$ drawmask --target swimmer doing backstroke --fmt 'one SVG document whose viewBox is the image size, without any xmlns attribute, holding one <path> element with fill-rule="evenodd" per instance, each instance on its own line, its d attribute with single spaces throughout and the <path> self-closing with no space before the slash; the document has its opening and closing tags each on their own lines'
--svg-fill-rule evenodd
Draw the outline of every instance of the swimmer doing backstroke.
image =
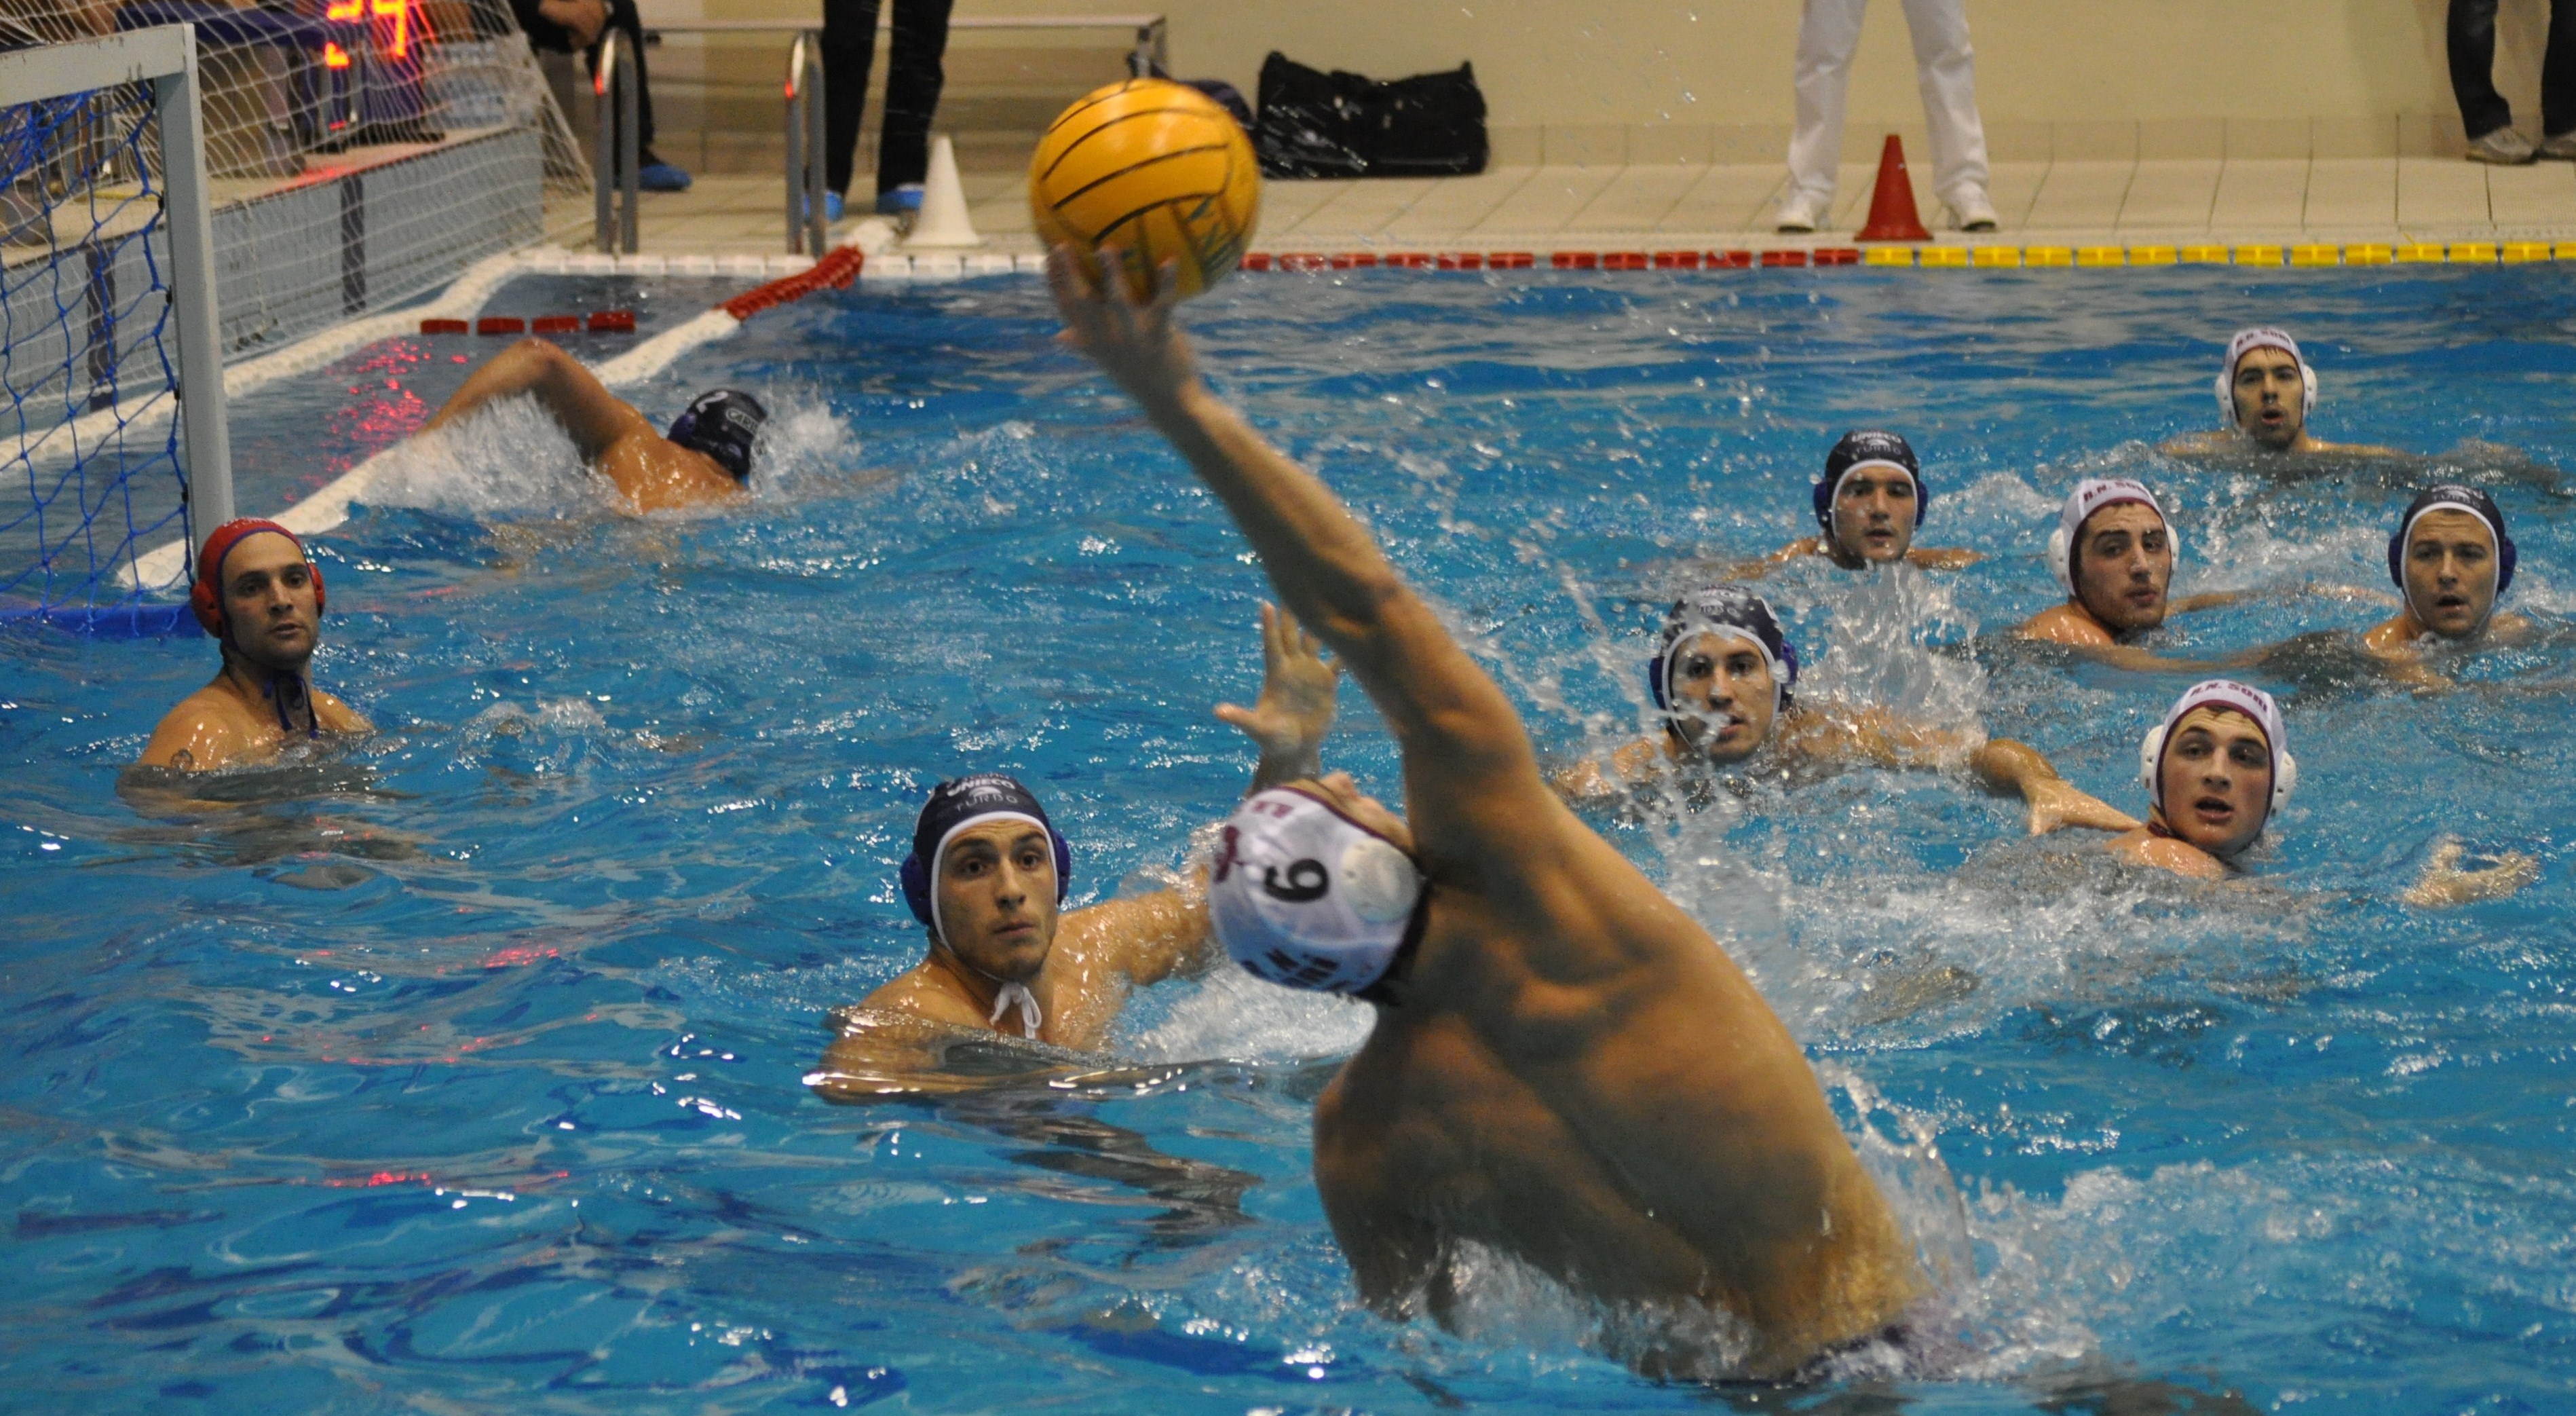
<svg viewBox="0 0 2576 1416">
<path fill-rule="evenodd" d="M 1313 1168 L 1325 1211 L 1367 1305 L 1383 1315 L 1456 1316 L 1458 1266 L 1475 1245 L 1515 1256 L 1581 1293 L 1647 1319 L 1674 1317 L 1693 1334 L 1640 1339 L 1620 1355 L 1648 1373 L 1787 1377 L 1834 1351 L 1892 1334 L 1925 1286 L 1909 1241 L 1843 1135 L 1804 1054 L 1743 973 L 1702 927 L 1555 798 L 1514 708 L 1324 484 L 1275 450 L 1204 385 L 1168 290 L 1139 305 L 1094 257 L 1056 248 L 1048 272 L 1068 333 L 1134 399 L 1231 513 L 1287 606 L 1335 652 L 1379 707 L 1401 749 L 1406 811 L 1401 818 L 1339 778 L 1256 793 L 1236 815 L 1209 889 L 1228 951 L 1267 978 L 1366 997 L 1376 1006 L 1371 1035 L 1316 1102 Z"/>
<path fill-rule="evenodd" d="M 1060 913 L 1072 885 L 1072 847 L 1025 785 L 1001 773 L 982 773 L 938 784 L 921 809 L 899 883 L 911 911 L 925 929 L 928 948 L 921 962 L 834 1019 L 838 1034 L 809 1084 L 830 1100 L 864 1100 L 934 1085 L 921 1054 L 922 1030 L 893 1030 L 866 1015 L 903 1015 L 950 1031 L 995 1032 L 1079 1051 L 1099 1047 L 1131 991 L 1211 963 L 1205 903 L 1195 882 Z M 1265 604 L 1261 615 L 1265 665 L 1263 688 L 1251 709 L 1220 704 L 1216 714 L 1251 737 L 1261 750 L 1250 790 L 1319 774 L 1318 750 L 1333 721 L 1337 675 L 1293 617 Z"/>
<path fill-rule="evenodd" d="M 656 429 L 639 410 L 617 398 L 594 374 L 562 349 L 542 339 L 528 338 L 495 356 L 472 374 L 420 431 L 424 435 L 467 419 L 496 402 L 524 394 L 534 399 L 569 435 L 586 464 L 608 479 L 638 513 L 731 501 L 742 496 L 752 471 L 753 455 L 768 412 L 754 396 L 738 390 L 717 389 L 696 397 L 666 432 Z"/>
<path fill-rule="evenodd" d="M 1798 540 L 1767 557 L 1732 569 L 1730 579 L 1756 579 L 1778 566 L 1806 557 L 1824 557 L 1840 569 L 1855 570 L 1901 561 L 1925 569 L 1960 569 L 1982 560 L 1979 552 L 1962 548 L 1914 548 L 1911 541 L 1926 519 L 1931 491 L 1916 453 L 1902 435 L 1878 430 L 1848 431 L 1828 452 L 1821 479 L 1812 487 L 1813 512 L 1822 534 Z"/>
</svg>

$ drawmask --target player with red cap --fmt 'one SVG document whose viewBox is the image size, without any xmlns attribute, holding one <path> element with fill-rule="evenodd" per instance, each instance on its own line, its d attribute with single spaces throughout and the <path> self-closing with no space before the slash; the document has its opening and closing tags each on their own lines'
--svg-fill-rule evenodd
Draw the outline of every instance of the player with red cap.
<svg viewBox="0 0 2576 1416">
<path fill-rule="evenodd" d="M 220 645 L 223 669 L 209 683 L 167 713 L 144 748 L 137 765 L 193 772 L 272 760 L 291 742 L 370 732 L 373 726 L 339 698 L 311 687 L 308 672 L 326 599 L 322 576 L 293 532 L 273 521 L 245 518 L 224 523 L 207 536 L 198 554 L 190 601 L 196 620 Z"/>
</svg>

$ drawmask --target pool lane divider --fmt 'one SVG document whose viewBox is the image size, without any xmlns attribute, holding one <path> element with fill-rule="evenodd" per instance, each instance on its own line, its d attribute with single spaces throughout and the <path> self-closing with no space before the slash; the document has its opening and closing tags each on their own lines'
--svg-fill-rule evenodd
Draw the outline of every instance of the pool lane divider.
<svg viewBox="0 0 2576 1416">
<path fill-rule="evenodd" d="M 1984 244 L 1652 250 L 1432 251 L 1251 252 L 1242 259 L 1247 272 L 1313 272 L 1379 268 L 1449 271 L 1532 269 L 1621 271 L 1836 267 L 1951 269 L 2085 268 L 2211 264 L 2303 268 L 2424 263 L 2488 265 L 2576 260 L 2576 241 L 2459 242 L 2124 245 L 2069 246 Z"/>
<path fill-rule="evenodd" d="M 754 314 L 789 303 L 822 289 L 848 288 L 860 275 L 866 260 L 856 248 L 843 245 L 817 259 L 791 258 L 783 273 L 637 345 L 591 370 L 612 389 L 648 381 L 695 348 L 729 336 Z M 566 270 L 569 263 L 539 255 L 492 257 L 472 268 L 431 305 L 359 321 L 325 333 L 270 358 L 295 357 L 297 372 L 318 368 L 366 344 L 410 332 L 425 319 L 468 320 L 508 276 L 551 268 L 566 273 L 595 273 L 588 269 Z M 365 459 L 322 488 L 271 518 L 303 537 L 323 534 L 346 522 L 352 504 L 363 495 L 396 449 L 389 447 Z M 187 543 L 173 540 L 139 557 L 122 577 L 126 584 L 157 588 L 175 586 L 186 570 Z M 665 270 L 664 274 L 724 274 L 711 258 L 702 258 L 710 270 Z M 236 393 L 233 371 L 227 371 L 227 394 Z M 626 312 L 625 329 L 632 331 L 632 312 Z M 364 326 L 364 338 L 348 332 Z M 762 264 L 763 273 L 780 267 Z"/>
</svg>

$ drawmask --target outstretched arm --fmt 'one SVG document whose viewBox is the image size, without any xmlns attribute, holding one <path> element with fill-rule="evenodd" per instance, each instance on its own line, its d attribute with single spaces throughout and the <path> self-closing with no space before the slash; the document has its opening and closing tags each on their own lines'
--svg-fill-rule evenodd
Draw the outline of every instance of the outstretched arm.
<svg viewBox="0 0 2576 1416">
<path fill-rule="evenodd" d="M 1980 731 L 1942 728 L 1902 718 L 1877 704 L 1851 711 L 1802 707 L 1784 734 L 1784 742 L 1809 756 L 1828 761 L 1863 763 L 1895 769 L 1918 768 L 1937 770 L 1954 768 L 1966 762 L 1986 740 Z"/>
<path fill-rule="evenodd" d="M 533 395 L 568 432 L 586 460 L 597 460 L 619 440 L 638 430 L 653 431 L 641 414 L 620 399 L 568 353 L 542 339 L 522 340 L 478 368 L 422 429 L 424 433 L 464 419 L 493 402 L 522 394 Z"/>
<path fill-rule="evenodd" d="M 2538 878 L 2539 865 L 2532 856 L 2515 850 L 2496 857 L 2492 864 L 2472 869 L 2460 868 L 2466 852 L 2459 840 L 2447 838 L 2437 846 L 2420 880 L 2401 896 L 2406 904 L 2425 909 L 2444 908 L 2511 895 Z"/>
<path fill-rule="evenodd" d="M 1992 789 L 2017 793 L 2027 802 L 2029 834 L 2038 836 L 2072 824 L 2113 831 L 2135 830 L 2141 823 L 2063 780 L 2042 754 L 2027 745 L 2007 738 L 1987 741 L 1970 759 L 1971 768 Z"/>
<path fill-rule="evenodd" d="M 1287 608 L 1337 652 L 1380 708 L 1402 747 L 1417 836 L 1429 844 L 1460 828 L 1488 837 L 1506 836 L 1535 803 L 1552 804 L 1525 731 L 1501 690 L 1451 638 L 1429 606 L 1403 582 L 1367 531 L 1320 480 L 1273 448 L 1209 391 L 1197 372 L 1193 351 L 1174 325 L 1170 280 L 1149 303 L 1139 303 L 1092 257 L 1059 247 L 1050 254 L 1049 275 L 1072 344 L 1088 352 L 1131 396 L 1228 508 L 1261 560 Z"/>
</svg>

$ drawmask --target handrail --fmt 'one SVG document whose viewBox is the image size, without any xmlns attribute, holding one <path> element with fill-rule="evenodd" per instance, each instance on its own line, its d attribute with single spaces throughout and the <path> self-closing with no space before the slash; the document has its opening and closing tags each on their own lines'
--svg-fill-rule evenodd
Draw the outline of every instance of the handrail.
<svg viewBox="0 0 2576 1416">
<path fill-rule="evenodd" d="M 595 201 L 595 248 L 602 252 L 636 253 L 639 243 L 640 175 L 639 97 L 630 40 L 624 31 L 611 29 L 604 38 L 594 75 L 595 127 L 593 160 Z"/>
<path fill-rule="evenodd" d="M 950 30 L 1012 30 L 1126 29 L 1134 32 L 1135 43 L 1128 60 L 1131 76 L 1142 77 L 1158 69 L 1168 69 L 1168 23 L 1165 15 L 1139 13 L 1115 15 L 951 16 Z M 814 20 L 702 20 L 679 22 L 657 22 L 647 27 L 647 34 L 799 33 L 820 28 Z M 892 29 L 891 5 L 880 12 L 879 31 Z"/>
<path fill-rule="evenodd" d="M 800 29 L 791 45 L 786 78 L 785 145 L 786 237 L 788 254 L 809 253 L 820 259 L 828 249 L 828 213 L 826 207 L 826 138 L 825 73 L 821 58 L 819 30 Z"/>
</svg>

